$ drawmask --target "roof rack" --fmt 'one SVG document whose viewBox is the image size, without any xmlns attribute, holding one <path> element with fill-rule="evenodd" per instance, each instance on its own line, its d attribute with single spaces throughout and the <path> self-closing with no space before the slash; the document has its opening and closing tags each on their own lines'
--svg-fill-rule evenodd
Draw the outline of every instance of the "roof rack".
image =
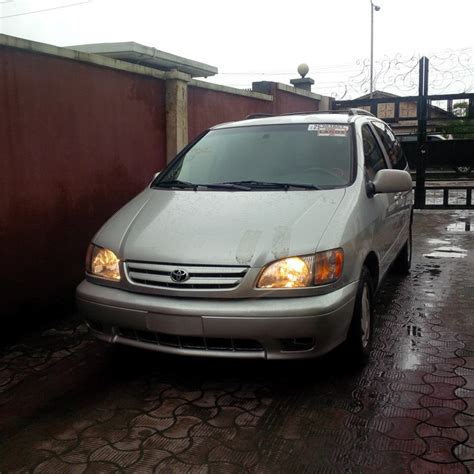
<svg viewBox="0 0 474 474">
<path fill-rule="evenodd" d="M 294 115 L 299 115 L 320 114 L 347 114 L 351 116 L 358 115 L 362 115 L 375 116 L 370 112 L 364 109 L 356 108 L 350 108 L 348 109 L 328 110 L 306 111 L 299 112 L 295 112 L 280 114 L 278 114 L 283 116 Z"/>
<path fill-rule="evenodd" d="M 302 111 L 298 112 L 292 112 L 280 114 L 282 116 L 300 115 L 307 115 L 319 113 L 319 111 Z"/>
<path fill-rule="evenodd" d="M 280 116 L 303 115 L 315 114 L 328 113 L 347 113 L 347 111 L 342 112 L 342 111 L 335 110 L 325 111 L 317 111 L 311 110 L 313 111 L 307 111 L 291 112 L 279 114 L 263 113 L 253 113 L 246 116 L 245 119 L 261 118 L 270 117 Z"/>
<path fill-rule="evenodd" d="M 320 114 L 348 114 L 349 116 L 362 115 L 370 116 L 375 117 L 372 113 L 364 109 L 356 108 L 348 108 L 350 109 L 327 110 L 307 111 L 293 112 L 280 114 L 262 113 L 255 113 L 247 115 L 245 119 L 263 118 L 267 117 L 282 116 L 301 115 Z"/>
<path fill-rule="evenodd" d="M 311 112 L 309 113 L 318 114 L 348 114 L 349 116 L 360 115 L 374 116 L 375 117 L 372 113 L 364 109 L 356 108 L 350 108 L 348 109 L 326 110 Z"/>
<path fill-rule="evenodd" d="M 365 115 L 375 117 L 375 115 L 368 111 L 364 109 L 356 108 L 350 108 L 349 111 L 349 115 Z"/>
<path fill-rule="evenodd" d="M 267 117 L 271 117 L 275 115 L 276 114 L 266 113 L 254 113 L 247 115 L 244 120 L 249 119 L 262 118 Z"/>
<path fill-rule="evenodd" d="M 339 110 L 320 110 L 312 112 L 314 114 L 347 114 L 348 112 L 349 111 L 340 109 L 342 110 L 337 109 Z"/>
</svg>

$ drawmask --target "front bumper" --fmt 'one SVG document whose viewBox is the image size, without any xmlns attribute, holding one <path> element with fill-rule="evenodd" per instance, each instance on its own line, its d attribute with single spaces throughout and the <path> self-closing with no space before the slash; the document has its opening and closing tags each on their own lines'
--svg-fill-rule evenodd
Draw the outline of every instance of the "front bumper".
<svg viewBox="0 0 474 474">
<path fill-rule="evenodd" d="M 125 344 L 163 352 L 186 355 L 280 359 L 290 359 L 314 357 L 328 352 L 345 340 L 352 317 L 358 282 L 354 282 L 336 291 L 319 296 L 286 298 L 234 299 L 236 300 L 177 298 L 139 294 L 94 284 L 85 280 L 77 287 L 76 298 L 80 312 L 88 322 L 95 336 L 108 342 Z"/>
</svg>

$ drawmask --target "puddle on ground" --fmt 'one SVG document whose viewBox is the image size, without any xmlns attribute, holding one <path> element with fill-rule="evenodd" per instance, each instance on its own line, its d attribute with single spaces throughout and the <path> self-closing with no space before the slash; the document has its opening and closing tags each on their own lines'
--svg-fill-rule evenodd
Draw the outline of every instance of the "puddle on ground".
<svg viewBox="0 0 474 474">
<path fill-rule="evenodd" d="M 452 246 L 450 247 L 441 247 L 428 254 L 423 254 L 424 257 L 429 258 L 465 258 L 468 252 L 461 248 Z"/>
<path fill-rule="evenodd" d="M 470 221 L 460 221 L 462 222 L 457 222 L 449 225 L 447 226 L 447 230 L 451 232 L 474 232 L 474 225 L 472 225 Z"/>
<path fill-rule="evenodd" d="M 428 242 L 429 244 L 434 245 L 440 245 L 448 244 L 452 243 L 448 240 L 434 239 L 429 239 Z"/>
<path fill-rule="evenodd" d="M 474 222 L 472 222 L 472 213 L 467 214 L 464 212 L 460 212 L 451 216 L 456 218 L 456 222 L 450 224 L 445 228 L 450 232 L 474 232 Z"/>
<path fill-rule="evenodd" d="M 420 354 L 414 351 L 409 351 L 411 352 L 404 353 L 399 357 L 397 363 L 397 367 L 402 370 L 414 370 L 417 366 L 421 364 L 421 359 Z"/>
<path fill-rule="evenodd" d="M 454 224 L 450 224 L 445 228 L 450 232 L 474 232 L 474 225 L 471 225 L 471 221 L 466 221 L 462 222 L 455 222 Z"/>
</svg>

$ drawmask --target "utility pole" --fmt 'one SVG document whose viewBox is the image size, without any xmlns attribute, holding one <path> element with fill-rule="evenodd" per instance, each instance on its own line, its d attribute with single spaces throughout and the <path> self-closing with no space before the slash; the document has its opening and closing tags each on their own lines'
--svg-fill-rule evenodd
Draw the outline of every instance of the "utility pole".
<svg viewBox="0 0 474 474">
<path fill-rule="evenodd" d="M 376 11 L 380 11 L 381 7 L 374 4 L 372 0 L 370 1 L 371 5 L 371 40 L 370 61 L 370 94 L 372 94 L 374 88 L 373 79 L 373 61 L 374 39 L 374 10 Z"/>
</svg>

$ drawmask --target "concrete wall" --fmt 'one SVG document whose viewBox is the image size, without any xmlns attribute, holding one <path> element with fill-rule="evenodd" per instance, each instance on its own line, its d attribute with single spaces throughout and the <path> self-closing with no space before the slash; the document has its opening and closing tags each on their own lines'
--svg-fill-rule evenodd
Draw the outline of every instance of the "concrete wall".
<svg viewBox="0 0 474 474">
<path fill-rule="evenodd" d="M 231 88 L 211 84 L 200 81 L 192 81 L 188 87 L 188 119 L 189 141 L 193 139 L 203 131 L 210 127 L 219 123 L 243 119 L 248 115 L 252 113 L 273 113 L 273 97 L 269 95 L 252 92 L 240 91 Z"/>
<path fill-rule="evenodd" d="M 0 247 L 2 266 L 0 283 L 4 313 L 30 310 L 45 302 L 52 303 L 70 297 L 75 285 L 82 278 L 84 257 L 88 242 L 104 221 L 149 182 L 154 172 L 165 165 L 165 124 L 164 81 L 62 58 L 0 46 Z"/>
<path fill-rule="evenodd" d="M 275 98 L 275 104 L 274 113 L 278 114 L 282 113 L 286 113 L 308 111 L 315 111 L 319 110 L 319 100 L 314 98 L 315 94 L 308 93 L 304 91 L 297 91 L 293 88 L 282 84 L 275 84 L 275 90 L 274 94 Z"/>
</svg>

